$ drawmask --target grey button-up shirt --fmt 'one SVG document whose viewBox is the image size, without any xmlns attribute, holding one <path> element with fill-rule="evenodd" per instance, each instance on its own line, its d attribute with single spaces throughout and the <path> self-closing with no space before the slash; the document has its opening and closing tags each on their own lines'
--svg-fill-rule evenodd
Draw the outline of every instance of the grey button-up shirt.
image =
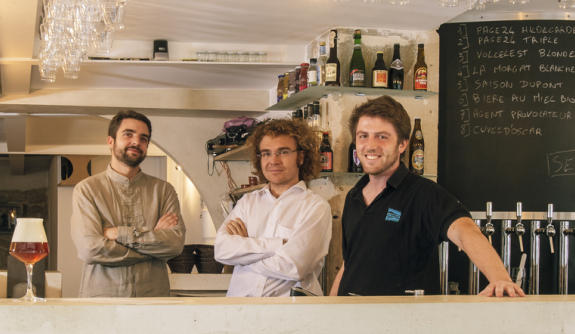
<svg viewBox="0 0 575 334">
<path fill-rule="evenodd" d="M 84 180 L 76 185 L 73 195 L 73 209 L 71 227 L 72 237 L 77 249 L 79 258 L 85 262 L 79 295 L 81 297 L 142 297 L 169 296 L 169 280 L 166 264 L 167 260 L 180 254 L 183 248 L 185 233 L 185 227 L 182 219 L 177 195 L 174 189 L 169 183 L 140 172 L 131 180 L 119 174 L 109 166 L 107 170 Z M 179 215 L 178 225 L 172 228 L 154 231 L 154 227 L 163 215 L 170 212 Z M 118 227 L 118 237 L 115 242 L 104 237 L 104 229 L 110 227 Z"/>
</svg>

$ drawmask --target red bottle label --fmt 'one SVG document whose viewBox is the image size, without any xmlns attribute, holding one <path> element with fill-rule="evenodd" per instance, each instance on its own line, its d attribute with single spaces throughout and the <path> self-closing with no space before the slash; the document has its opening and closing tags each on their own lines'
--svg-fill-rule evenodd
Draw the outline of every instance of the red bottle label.
<svg viewBox="0 0 575 334">
<path fill-rule="evenodd" d="M 320 160 L 322 169 L 322 171 L 332 171 L 333 169 L 333 153 L 331 152 L 321 152 Z"/>
<path fill-rule="evenodd" d="M 415 72 L 414 77 L 415 77 L 414 84 L 414 90 L 427 90 L 427 69 L 423 67 L 419 67 Z"/>
</svg>

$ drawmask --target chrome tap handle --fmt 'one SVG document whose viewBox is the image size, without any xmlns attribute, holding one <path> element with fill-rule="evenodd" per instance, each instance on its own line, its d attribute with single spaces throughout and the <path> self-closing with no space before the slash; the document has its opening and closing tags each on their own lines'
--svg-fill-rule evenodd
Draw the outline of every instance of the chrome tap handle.
<svg viewBox="0 0 575 334">
<path fill-rule="evenodd" d="M 521 230 L 518 225 L 515 228 L 517 232 L 517 236 L 519 239 L 519 250 L 522 254 L 523 252 L 523 233 L 525 233 L 525 228 L 524 226 Z M 524 232 L 521 232 L 522 231 Z"/>
<path fill-rule="evenodd" d="M 485 231 L 486 233 L 490 244 L 492 244 L 492 236 L 495 232 L 495 229 L 493 223 L 489 222 L 485 227 Z"/>
<path fill-rule="evenodd" d="M 492 202 L 488 201 L 487 203 L 486 201 L 486 215 L 488 222 L 490 221 L 493 214 L 492 209 Z"/>
<path fill-rule="evenodd" d="M 492 208 L 492 202 L 488 201 L 487 203 L 486 201 L 486 223 L 484 231 L 488 238 L 490 244 L 492 244 L 492 236 L 495 232 L 495 229 L 493 223 L 491 222 L 493 213 Z"/>
<path fill-rule="evenodd" d="M 555 236 L 556 232 L 555 228 L 552 223 L 553 217 L 553 204 L 548 204 L 547 219 L 548 224 L 547 225 L 545 229 L 545 234 L 549 237 L 549 241 L 550 249 L 551 254 L 554 254 L 554 248 L 553 237 Z"/>
<path fill-rule="evenodd" d="M 525 228 L 522 222 L 522 202 L 517 202 L 517 211 L 516 209 L 517 222 L 515 228 L 515 232 L 517 235 L 519 239 L 519 243 L 520 251 L 522 254 L 524 251 L 523 243 L 523 239 L 522 237 L 525 232 Z"/>
</svg>

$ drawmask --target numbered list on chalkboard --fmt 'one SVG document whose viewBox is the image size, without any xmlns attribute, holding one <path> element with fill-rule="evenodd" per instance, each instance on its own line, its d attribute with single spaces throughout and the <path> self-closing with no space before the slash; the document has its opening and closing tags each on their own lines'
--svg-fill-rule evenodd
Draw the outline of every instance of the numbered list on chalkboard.
<svg viewBox="0 0 575 334">
<path fill-rule="evenodd" d="M 517 201 L 522 201 L 526 211 L 546 211 L 546 203 L 554 203 L 558 211 L 575 211 L 575 21 L 500 21 L 494 22 L 454 23 L 441 25 L 440 31 L 440 93 L 438 181 L 459 198 L 470 210 L 484 210 L 486 201 L 493 201 L 495 210 L 513 211 Z"/>
</svg>

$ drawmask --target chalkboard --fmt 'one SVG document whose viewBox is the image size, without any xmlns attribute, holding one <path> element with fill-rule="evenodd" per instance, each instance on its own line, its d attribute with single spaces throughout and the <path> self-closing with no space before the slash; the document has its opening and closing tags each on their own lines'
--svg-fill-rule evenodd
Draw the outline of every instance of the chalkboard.
<svg viewBox="0 0 575 334">
<path fill-rule="evenodd" d="M 492 201 L 496 211 L 515 211 L 515 202 L 522 201 L 524 211 L 546 211 L 547 203 L 554 203 L 556 211 L 575 211 L 575 21 L 530 21 L 517 21 L 455 23 L 443 24 L 440 28 L 440 64 L 438 181 L 473 211 L 485 210 L 485 201 Z"/>
</svg>

